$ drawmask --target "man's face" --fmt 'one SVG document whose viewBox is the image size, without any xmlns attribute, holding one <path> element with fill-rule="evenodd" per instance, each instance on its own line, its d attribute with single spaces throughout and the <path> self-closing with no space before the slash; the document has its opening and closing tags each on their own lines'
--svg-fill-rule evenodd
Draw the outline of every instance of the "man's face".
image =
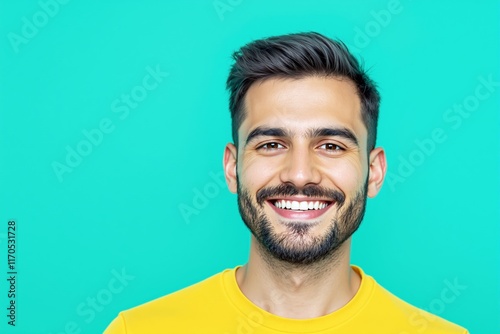
<svg viewBox="0 0 500 334">
<path fill-rule="evenodd" d="M 367 132 L 361 117 L 361 103 L 354 85 L 347 79 L 316 77 L 311 76 L 299 79 L 270 79 L 251 85 L 245 98 L 246 116 L 239 129 L 238 149 L 230 144 L 226 148 L 224 164 L 230 190 L 238 193 L 238 204 L 242 218 L 264 251 L 271 256 L 290 263 L 311 264 L 335 252 L 357 229 L 363 217 L 367 195 L 374 196 L 378 190 L 369 176 L 369 160 L 375 160 L 377 152 L 367 155 Z"/>
</svg>

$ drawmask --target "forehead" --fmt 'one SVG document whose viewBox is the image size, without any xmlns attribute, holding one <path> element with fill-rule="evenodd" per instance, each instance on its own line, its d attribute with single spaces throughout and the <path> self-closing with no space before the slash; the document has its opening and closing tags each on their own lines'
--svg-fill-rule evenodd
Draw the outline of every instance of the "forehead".
<svg viewBox="0 0 500 334">
<path fill-rule="evenodd" d="M 283 78 L 273 78 L 255 83 L 249 88 L 245 97 L 245 118 L 240 127 L 239 134 L 240 142 L 245 141 L 249 133 L 258 126 L 275 127 L 284 127 L 297 134 L 305 134 L 308 129 L 322 127 L 344 127 L 352 131 L 360 140 L 360 145 L 366 145 L 367 132 L 361 117 L 361 103 L 355 86 L 349 79 L 329 77 L 310 76 L 299 79 Z"/>
</svg>

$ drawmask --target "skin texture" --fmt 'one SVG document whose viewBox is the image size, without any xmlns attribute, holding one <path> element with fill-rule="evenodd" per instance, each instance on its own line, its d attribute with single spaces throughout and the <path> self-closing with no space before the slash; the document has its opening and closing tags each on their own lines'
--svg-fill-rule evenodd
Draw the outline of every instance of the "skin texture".
<svg viewBox="0 0 500 334">
<path fill-rule="evenodd" d="M 361 117 L 361 104 L 354 85 L 346 78 L 308 76 L 300 79 L 273 78 L 252 84 L 245 97 L 246 116 L 240 127 L 238 148 L 231 143 L 226 145 L 223 162 L 227 184 L 231 192 L 237 193 L 240 212 L 245 223 L 252 233 L 249 262 L 236 271 L 236 278 L 241 290 L 249 300 L 266 311 L 287 318 L 304 319 L 322 316 L 341 308 L 354 296 L 360 285 L 360 278 L 350 267 L 351 236 L 360 224 L 364 212 L 366 197 L 377 196 L 386 173 L 385 151 L 379 147 L 367 153 L 367 131 Z M 274 208 L 273 202 L 280 198 L 302 200 L 324 200 L 331 204 L 319 215 L 311 215 L 311 211 L 294 213 L 279 211 Z M 340 129 L 353 135 L 357 144 L 351 139 L 341 135 L 329 133 L 311 133 L 319 129 Z M 264 132 L 256 136 L 251 135 L 257 129 L 280 129 L 281 131 Z"/>
</svg>

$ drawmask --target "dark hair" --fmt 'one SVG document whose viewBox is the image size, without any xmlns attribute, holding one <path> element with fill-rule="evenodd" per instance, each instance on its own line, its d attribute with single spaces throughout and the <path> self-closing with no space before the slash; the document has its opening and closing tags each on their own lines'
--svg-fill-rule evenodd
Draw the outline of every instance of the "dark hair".
<svg viewBox="0 0 500 334">
<path fill-rule="evenodd" d="M 355 85 L 361 101 L 361 111 L 363 121 L 367 129 L 368 137 L 367 143 L 368 153 L 375 147 L 377 131 L 378 114 L 380 98 L 376 85 L 368 76 L 354 56 L 349 51 L 347 47 L 343 42 L 333 40 L 315 32 L 309 32 L 275 36 L 254 41 L 244 46 L 239 50 L 233 53 L 232 57 L 235 61 L 230 71 L 226 84 L 230 94 L 229 101 L 232 123 L 232 135 L 234 143 L 238 146 L 238 130 L 245 117 L 245 111 L 244 98 L 251 85 L 258 81 L 276 77 L 297 79 L 307 76 L 321 76 L 344 77 L 350 79 Z"/>
</svg>

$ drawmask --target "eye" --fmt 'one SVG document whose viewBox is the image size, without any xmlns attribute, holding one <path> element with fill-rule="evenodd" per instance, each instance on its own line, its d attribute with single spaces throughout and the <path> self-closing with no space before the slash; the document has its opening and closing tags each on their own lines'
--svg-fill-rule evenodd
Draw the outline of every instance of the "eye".
<svg viewBox="0 0 500 334">
<path fill-rule="evenodd" d="M 329 152 L 341 152 L 345 150 L 344 148 L 336 144 L 332 143 L 328 143 L 321 145 L 320 148 L 325 150 Z"/>
<path fill-rule="evenodd" d="M 270 143 L 266 143 L 258 147 L 257 149 L 262 149 L 266 151 L 272 151 L 285 148 L 284 147 L 284 146 L 276 142 L 268 142 Z"/>
</svg>

